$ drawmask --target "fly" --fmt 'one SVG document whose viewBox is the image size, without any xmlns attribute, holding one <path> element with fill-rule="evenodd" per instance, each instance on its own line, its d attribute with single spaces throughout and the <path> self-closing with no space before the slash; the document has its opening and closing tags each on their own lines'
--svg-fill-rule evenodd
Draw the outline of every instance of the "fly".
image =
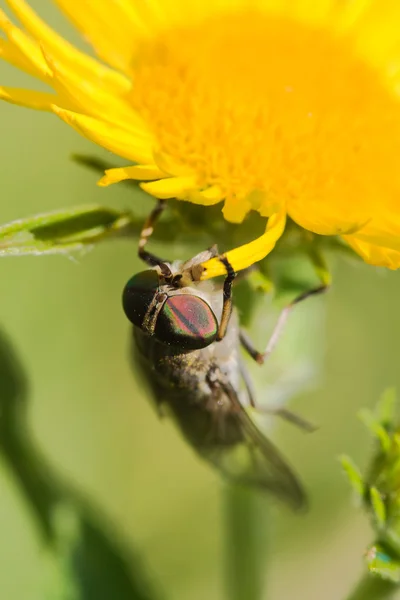
<svg viewBox="0 0 400 600">
<path fill-rule="evenodd" d="M 240 329 L 238 315 L 232 304 L 232 284 L 236 274 L 225 257 L 219 256 L 215 248 L 202 252 L 186 262 L 177 261 L 169 263 L 146 251 L 145 246 L 152 233 L 155 222 L 165 206 L 161 200 L 144 225 L 139 243 L 139 256 L 151 268 L 132 276 L 123 290 L 123 305 L 126 315 L 133 325 L 133 344 L 134 360 L 152 389 L 158 409 L 166 405 L 184 436 L 201 457 L 216 467 L 231 480 L 271 492 L 298 509 L 305 503 L 305 493 L 297 477 L 273 444 L 258 428 L 249 416 L 247 408 L 255 405 L 251 384 L 240 351 L 241 346 L 260 364 L 270 352 L 290 307 L 284 310 L 265 352 L 261 354 L 255 350 L 248 338 Z M 216 256 L 224 263 L 227 273 L 222 292 L 209 281 L 200 281 L 202 263 Z M 282 409 L 281 415 L 304 427 L 309 428 L 300 418 Z M 324 290 L 322 286 L 303 295 L 296 301 Z"/>
</svg>

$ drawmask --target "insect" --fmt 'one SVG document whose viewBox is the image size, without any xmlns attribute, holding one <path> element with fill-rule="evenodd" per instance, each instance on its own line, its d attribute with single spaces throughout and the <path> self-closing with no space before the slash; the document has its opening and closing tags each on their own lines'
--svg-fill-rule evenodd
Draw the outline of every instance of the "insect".
<svg viewBox="0 0 400 600">
<path fill-rule="evenodd" d="M 271 351 L 283 322 L 284 312 L 264 354 L 257 352 L 247 337 L 240 329 L 238 315 L 232 304 L 232 284 L 236 274 L 224 257 L 220 257 L 226 267 L 227 273 L 222 292 L 209 281 L 200 282 L 201 264 L 218 254 L 214 247 L 185 262 L 165 262 L 147 251 L 145 246 L 165 205 L 161 200 L 144 225 L 139 242 L 139 256 L 150 268 L 133 276 L 123 290 L 123 305 L 125 313 L 133 325 L 133 346 L 134 364 L 139 366 L 152 391 L 160 414 L 167 405 L 183 435 L 201 457 L 214 465 L 231 480 L 272 492 L 297 509 L 305 503 L 305 493 L 296 476 L 273 444 L 256 426 L 248 413 L 248 406 L 255 406 L 251 383 L 241 356 L 241 346 L 260 364 Z M 299 417 L 283 410 L 281 415 L 307 427 Z M 304 295 L 298 299 L 319 292 L 322 288 Z"/>
</svg>

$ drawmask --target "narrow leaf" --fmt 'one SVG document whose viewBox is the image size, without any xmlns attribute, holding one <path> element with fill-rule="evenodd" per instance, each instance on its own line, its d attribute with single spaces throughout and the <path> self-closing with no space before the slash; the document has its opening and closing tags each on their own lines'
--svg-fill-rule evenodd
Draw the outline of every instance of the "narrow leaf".
<svg viewBox="0 0 400 600">
<path fill-rule="evenodd" d="M 393 429 L 393 425 L 395 420 L 396 412 L 396 393 L 395 388 L 387 388 L 383 393 L 378 403 L 376 412 L 378 417 L 381 424 L 385 429 L 389 430 Z"/>
<path fill-rule="evenodd" d="M 391 550 L 381 544 L 375 544 L 369 548 L 366 554 L 366 561 L 369 571 L 379 576 L 384 579 L 397 583 L 400 583 L 400 562 L 397 556 L 395 556 Z"/>
<path fill-rule="evenodd" d="M 127 212 L 123 212 L 95 205 L 86 205 L 32 216 L 14 221 L 0 227 L 0 256 L 40 255 L 45 254 L 65 254 L 91 247 L 97 242 L 119 235 L 128 235 L 132 228 L 132 216 Z"/>
<path fill-rule="evenodd" d="M 369 491 L 370 493 L 370 500 L 377 526 L 380 528 L 383 528 L 386 522 L 386 509 L 384 503 L 380 494 L 376 487 L 371 487 Z"/>
<path fill-rule="evenodd" d="M 359 499 L 363 499 L 365 494 L 365 485 L 362 478 L 361 474 L 358 468 L 348 456 L 343 455 L 339 459 L 352 487 L 356 494 Z"/>
<path fill-rule="evenodd" d="M 46 570 L 43 583 L 44 591 L 39 598 L 46 600 L 158 600 L 164 596 L 157 589 L 138 555 L 125 537 L 97 508 L 57 472 L 47 461 L 31 433 L 27 419 L 29 396 L 29 382 L 17 353 L 4 333 L 0 329 L 0 457 L 7 465 L 38 527 L 46 552 L 44 563 Z M 46 593 L 49 587 L 52 592 Z"/>
<path fill-rule="evenodd" d="M 390 437 L 385 429 L 381 424 L 376 416 L 368 409 L 364 409 L 359 412 L 359 418 L 369 430 L 372 434 L 372 435 L 378 439 L 384 452 L 388 452 L 391 445 L 391 441 Z"/>
</svg>

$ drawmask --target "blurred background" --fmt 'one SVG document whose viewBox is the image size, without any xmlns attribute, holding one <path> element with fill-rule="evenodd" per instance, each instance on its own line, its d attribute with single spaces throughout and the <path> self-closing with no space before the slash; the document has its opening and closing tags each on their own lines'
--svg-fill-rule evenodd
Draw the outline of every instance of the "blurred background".
<svg viewBox="0 0 400 600">
<path fill-rule="evenodd" d="M 4 258 L 0 262 L 0 328 L 8 333 L 29 377 L 28 430 L 35 448 L 41 454 L 40 473 L 78 491 L 101 522 L 106 517 L 111 538 L 120 539 L 129 564 L 137 552 L 151 581 L 173 600 L 218 600 L 224 597 L 226 574 L 226 494 L 218 476 L 185 445 L 169 420 L 160 421 L 128 363 L 129 327 L 120 305 L 121 290 L 130 275 L 141 268 L 136 258 L 136 242 L 124 240 L 102 244 L 94 251 L 75 260 L 61 257 Z M 261 396 L 273 392 L 279 363 L 296 373 L 304 361 L 318 368 L 313 387 L 300 387 L 290 406 L 320 427 L 310 436 L 287 424 L 277 422 L 272 436 L 302 478 L 310 496 L 310 508 L 307 514 L 293 515 L 287 509 L 258 496 L 252 500 L 259 516 L 260 560 L 265 560 L 266 597 L 320 599 L 331 600 L 343 597 L 361 574 L 363 549 L 373 540 L 367 521 L 352 505 L 350 490 L 336 457 L 345 451 L 363 466 L 369 457 L 370 439 L 355 415 L 361 407 L 373 406 L 384 388 L 392 385 L 400 389 L 400 321 L 398 317 L 400 274 L 381 270 L 337 258 L 333 264 L 334 284 L 330 293 L 295 308 L 272 365 L 253 369 Z M 135 213 L 146 215 L 150 204 L 122 185 L 104 189 L 95 186 L 97 176 L 70 161 L 71 152 L 94 154 L 106 160 L 112 159 L 53 116 L 2 104 L 0 108 L 0 159 L 1 185 L 0 224 L 38 212 L 87 203 L 134 209 Z M 0 455 L 0 597 L 9 600 L 56 598 L 49 592 L 59 576 L 59 566 L 46 552 L 40 528 L 34 519 L 9 462 Z M 38 1 L 33 5 L 45 18 L 76 42 L 76 34 L 48 2 Z M 0 63 L 1 82 L 9 85 L 39 87 L 36 83 Z M 253 335 L 261 347 L 266 337 L 261 324 L 265 312 L 261 309 L 256 316 Z"/>
</svg>

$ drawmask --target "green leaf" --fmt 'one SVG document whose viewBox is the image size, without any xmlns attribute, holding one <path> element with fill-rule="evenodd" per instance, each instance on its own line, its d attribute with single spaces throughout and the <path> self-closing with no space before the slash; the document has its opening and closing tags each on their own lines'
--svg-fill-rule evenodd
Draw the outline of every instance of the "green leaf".
<svg viewBox="0 0 400 600">
<path fill-rule="evenodd" d="M 331 283 L 332 277 L 324 255 L 321 251 L 317 246 L 310 246 L 308 253 L 311 261 L 314 267 L 316 273 L 322 284 L 329 286 Z"/>
<path fill-rule="evenodd" d="M 400 583 L 400 562 L 397 556 L 393 553 L 391 549 L 379 543 L 373 545 L 367 550 L 366 557 L 366 561 L 369 571 L 379 576 L 384 579 L 396 583 Z"/>
<path fill-rule="evenodd" d="M 339 458 L 339 459 L 344 470 L 356 494 L 359 499 L 363 499 L 365 495 L 365 485 L 362 478 L 361 474 L 358 468 L 348 456 L 344 455 Z"/>
<path fill-rule="evenodd" d="M 0 227 L 0 256 L 40 255 L 45 254 L 65 254 L 90 248 L 97 242 L 116 236 L 127 235 L 132 232 L 133 220 L 130 213 L 94 205 L 86 205 L 32 216 L 14 221 Z"/>
<path fill-rule="evenodd" d="M 381 495 L 376 487 L 371 487 L 369 491 L 370 495 L 370 499 L 373 512 L 378 528 L 382 529 L 385 525 L 387 516 L 386 512 L 386 508 L 381 496 Z"/>
<path fill-rule="evenodd" d="M 395 388 L 387 388 L 383 393 L 378 403 L 376 411 L 377 416 L 381 424 L 384 428 L 388 430 L 392 430 L 396 415 L 396 393 Z"/>
<path fill-rule="evenodd" d="M 254 270 L 246 274 L 245 278 L 238 278 L 234 293 L 235 305 L 239 312 L 241 326 L 245 327 L 249 327 L 252 322 L 256 309 L 259 304 L 264 298 L 266 294 L 270 293 L 273 289 L 273 284 L 265 275 L 258 270 Z"/>
<path fill-rule="evenodd" d="M 70 497 L 72 501 L 61 502 L 53 513 L 53 521 L 56 534 L 56 545 L 58 565 L 61 575 L 62 589 L 69 589 L 71 600 L 154 600 L 164 597 L 154 587 L 148 576 L 140 558 L 132 547 L 128 548 L 125 540 L 118 536 L 114 526 L 110 525 L 103 514 L 101 520 L 97 511 L 83 500 L 76 502 L 77 498 Z M 64 594 L 59 599 L 64 600 Z"/>
<path fill-rule="evenodd" d="M 363 409 L 358 413 L 359 418 L 363 423 L 367 427 L 374 437 L 376 437 L 379 441 L 383 451 L 388 452 L 391 446 L 391 441 L 390 437 L 378 418 L 368 409 Z"/>
<path fill-rule="evenodd" d="M 251 288 L 256 291 L 261 292 L 265 294 L 272 292 L 274 286 L 272 282 L 267 275 L 259 270 L 253 270 L 246 275 L 246 280 Z"/>
<path fill-rule="evenodd" d="M 29 388 L 23 367 L 9 339 L 0 331 L 0 457 L 8 466 L 34 520 L 46 550 L 46 580 L 43 584 L 44 592 L 40 597 L 44 600 L 136 600 L 154 600 L 163 597 L 154 586 L 134 548 L 128 547 L 127 540 L 105 516 L 48 464 L 31 433 L 27 421 L 28 395 Z"/>
</svg>

